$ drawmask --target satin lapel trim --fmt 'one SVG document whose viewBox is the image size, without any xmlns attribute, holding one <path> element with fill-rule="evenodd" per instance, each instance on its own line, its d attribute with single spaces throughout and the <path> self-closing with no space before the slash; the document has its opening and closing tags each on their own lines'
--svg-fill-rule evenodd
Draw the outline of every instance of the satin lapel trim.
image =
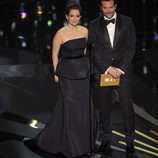
<svg viewBox="0 0 158 158">
<path fill-rule="evenodd" d="M 100 22 L 103 34 L 105 41 L 106 41 L 110 48 L 112 48 L 110 40 L 108 31 L 106 25 L 105 27 L 104 19 L 102 16 Z"/>
<path fill-rule="evenodd" d="M 113 48 L 116 47 L 117 42 L 119 38 L 121 29 L 121 20 L 119 16 L 118 14 L 116 22 L 115 32 L 114 39 Z"/>
</svg>

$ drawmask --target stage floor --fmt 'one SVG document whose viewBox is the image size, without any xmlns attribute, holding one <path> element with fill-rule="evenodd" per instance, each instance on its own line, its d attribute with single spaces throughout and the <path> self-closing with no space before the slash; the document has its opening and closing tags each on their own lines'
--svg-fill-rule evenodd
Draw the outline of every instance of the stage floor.
<svg viewBox="0 0 158 158">
<path fill-rule="evenodd" d="M 34 153 L 24 146 L 23 141 L 25 139 L 32 138 L 36 136 L 44 126 L 44 123 L 34 121 L 29 118 L 13 114 L 14 113 L 2 113 L 0 119 L 0 125 L 1 123 L 0 130 L 0 158 L 39 158 L 44 157 Z M 135 146 L 135 151 L 133 155 L 130 158 L 154 158 L 158 157 L 158 128 L 136 114 L 135 121 L 136 126 L 135 133 L 136 134 L 134 146 Z M 125 149 L 126 145 L 125 142 L 123 124 L 122 119 L 119 115 L 121 116 L 121 112 L 118 104 L 114 105 L 111 115 L 113 132 L 112 130 L 112 142 L 111 146 L 112 152 L 112 158 L 128 158 L 126 155 Z M 116 119 L 116 115 L 119 116 Z M 39 128 L 34 128 L 37 127 Z"/>
</svg>

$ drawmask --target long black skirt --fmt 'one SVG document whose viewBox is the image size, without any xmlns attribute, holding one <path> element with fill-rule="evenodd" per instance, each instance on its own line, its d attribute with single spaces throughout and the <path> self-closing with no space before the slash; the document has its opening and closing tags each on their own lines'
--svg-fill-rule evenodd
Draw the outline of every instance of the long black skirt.
<svg viewBox="0 0 158 158">
<path fill-rule="evenodd" d="M 58 83 L 60 88 L 58 101 L 55 108 L 46 125 L 46 126 L 35 139 L 38 147 L 47 152 L 54 153 L 61 153 L 67 157 L 70 158 L 86 154 L 88 154 L 91 152 L 90 137 L 90 116 L 89 93 L 89 80 L 88 78 L 76 80 L 72 80 L 63 78 L 60 78 Z"/>
</svg>

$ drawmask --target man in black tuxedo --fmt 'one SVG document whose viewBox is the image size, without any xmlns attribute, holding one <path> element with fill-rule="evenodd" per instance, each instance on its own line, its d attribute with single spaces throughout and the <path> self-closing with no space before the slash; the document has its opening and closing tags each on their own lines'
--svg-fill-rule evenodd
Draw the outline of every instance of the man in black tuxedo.
<svg viewBox="0 0 158 158">
<path fill-rule="evenodd" d="M 134 113 L 133 106 L 131 98 L 131 89 L 132 61 L 135 51 L 135 31 L 133 23 L 131 18 L 118 14 L 115 12 L 117 5 L 116 0 L 100 0 L 100 8 L 102 12 L 102 15 L 90 22 L 89 28 L 89 32 L 88 43 L 91 47 L 91 55 L 93 63 L 93 73 L 95 81 L 99 82 L 99 75 L 102 74 L 107 73 L 111 74 L 113 78 L 120 78 L 120 86 L 99 87 L 95 87 L 95 97 L 97 102 L 94 102 L 95 108 L 99 109 L 99 131 L 101 131 L 100 139 L 101 143 L 97 152 L 101 153 L 105 153 L 110 145 L 111 134 L 110 117 L 110 108 L 112 101 L 112 93 L 114 89 L 116 89 L 123 112 L 125 132 L 126 138 L 126 144 L 127 142 L 126 151 L 128 153 L 133 153 L 134 151 L 133 140 L 134 142 Z"/>
</svg>

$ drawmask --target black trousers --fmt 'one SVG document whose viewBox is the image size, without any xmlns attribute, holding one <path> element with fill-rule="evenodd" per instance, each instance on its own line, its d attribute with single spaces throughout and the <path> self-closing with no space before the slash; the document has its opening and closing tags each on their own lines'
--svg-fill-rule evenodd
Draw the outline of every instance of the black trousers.
<svg viewBox="0 0 158 158">
<path fill-rule="evenodd" d="M 124 127 L 125 131 L 127 145 L 133 143 L 134 137 L 134 112 L 133 105 L 131 97 L 131 90 L 130 88 L 131 82 L 125 75 L 123 76 L 122 74 L 121 81 L 121 82 L 119 86 L 99 87 L 98 86 L 94 88 L 93 98 L 94 104 L 94 108 L 95 112 L 98 111 L 99 115 L 99 130 L 103 131 L 105 136 L 105 141 L 109 141 L 111 139 L 111 135 L 112 131 L 111 126 L 110 114 L 113 96 L 114 89 L 115 90 L 116 90 L 119 97 L 119 101 L 123 112 L 124 123 Z"/>
</svg>

